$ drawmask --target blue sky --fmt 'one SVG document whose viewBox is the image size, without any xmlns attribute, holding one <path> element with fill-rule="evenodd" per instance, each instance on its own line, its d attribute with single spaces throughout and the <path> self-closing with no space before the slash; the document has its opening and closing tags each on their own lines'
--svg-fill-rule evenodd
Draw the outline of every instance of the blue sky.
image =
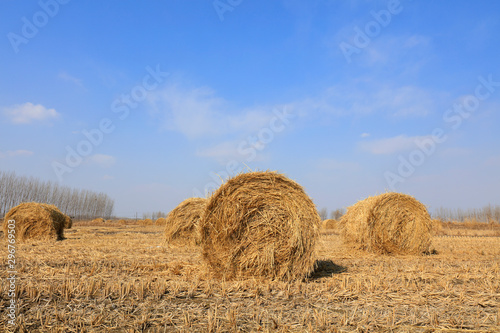
<svg viewBox="0 0 500 333">
<path fill-rule="evenodd" d="M 491 1 L 245 1 L 71 1 L 65 0 L 19 1 L 5 0 L 0 5 L 0 169 L 81 188 L 104 192 L 115 199 L 115 214 L 123 216 L 170 210 L 184 199 L 214 189 L 226 175 L 245 169 L 276 170 L 301 183 L 319 208 L 335 209 L 348 206 L 365 197 L 389 190 L 412 194 L 430 208 L 471 208 L 500 203 L 500 131 L 500 61 L 500 3 Z"/>
</svg>

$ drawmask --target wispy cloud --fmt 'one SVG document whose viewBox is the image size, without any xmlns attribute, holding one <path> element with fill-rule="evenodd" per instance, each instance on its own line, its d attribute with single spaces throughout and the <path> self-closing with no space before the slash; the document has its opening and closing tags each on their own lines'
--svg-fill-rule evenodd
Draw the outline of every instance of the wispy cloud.
<svg viewBox="0 0 500 333">
<path fill-rule="evenodd" d="M 8 150 L 10 151 L 2 152 L 0 150 L 0 158 L 5 158 L 23 156 L 30 156 L 34 154 L 32 151 L 24 150 L 18 150 L 12 151 Z"/>
<path fill-rule="evenodd" d="M 237 151 L 238 141 L 226 141 L 207 148 L 199 149 L 196 153 L 197 156 L 211 158 L 216 160 L 220 163 L 224 163 L 229 159 L 241 159 Z"/>
<path fill-rule="evenodd" d="M 431 138 L 431 136 L 417 136 L 409 137 L 405 135 L 400 135 L 395 137 L 369 141 L 364 141 L 359 144 L 362 149 L 372 154 L 377 155 L 387 155 L 401 152 L 406 151 L 412 149 L 416 147 L 416 142 L 427 139 Z"/>
<path fill-rule="evenodd" d="M 73 83 L 74 84 L 82 88 L 84 88 L 82 80 L 75 77 L 71 75 L 64 71 L 63 71 L 58 74 L 58 78 L 64 81 Z"/>
<path fill-rule="evenodd" d="M 265 148 L 265 145 L 257 141 L 258 142 L 251 143 L 246 140 L 230 140 L 221 142 L 215 145 L 197 150 L 196 155 L 200 157 L 209 158 L 214 160 L 222 165 L 232 160 L 240 162 L 247 162 L 250 157 L 252 162 L 261 162 L 269 160 L 271 156 L 268 152 L 260 150 Z M 243 149 L 244 150 L 239 150 L 240 144 Z M 250 153 L 250 150 L 255 153 L 256 154 Z"/>
<path fill-rule="evenodd" d="M 226 100 L 218 96 L 210 87 L 200 87 L 191 89 L 172 84 L 157 92 L 152 92 L 148 97 L 152 115 L 160 119 L 164 128 L 181 133 L 190 139 L 197 139 L 235 133 L 245 134 L 263 127 L 270 120 L 272 108 L 247 108 L 239 109 L 234 107 Z"/>
<path fill-rule="evenodd" d="M 89 156 L 86 160 L 86 164 L 98 166 L 104 168 L 108 168 L 114 165 L 116 161 L 115 157 L 109 155 L 99 154 Z"/>
<path fill-rule="evenodd" d="M 399 68 L 405 65 L 414 65 L 419 63 L 415 58 L 416 55 L 421 56 L 429 52 L 431 41 L 429 38 L 421 35 L 406 35 L 404 36 L 381 36 L 381 38 L 375 39 L 366 50 L 366 55 L 361 57 L 361 63 L 367 66 L 382 65 L 386 65 L 390 64 Z M 395 64 L 393 59 L 399 59 L 399 61 Z M 426 57 L 420 57 L 419 62 L 421 59 Z"/>
<path fill-rule="evenodd" d="M 41 121 L 53 119 L 58 118 L 60 114 L 56 110 L 51 108 L 47 108 L 40 104 L 35 105 L 29 102 L 26 103 L 3 108 L 4 115 L 10 119 L 12 123 L 19 124 L 26 124 L 31 123 L 35 121 Z"/>
<path fill-rule="evenodd" d="M 385 115 L 397 117 L 416 116 L 424 116 L 436 109 L 434 96 L 427 91 L 415 86 L 407 86 L 395 87 L 391 85 L 383 85 L 377 84 L 369 80 L 357 80 L 346 84 L 330 87 L 326 89 L 320 94 L 292 102 L 287 105 L 294 110 L 298 114 L 309 114 L 313 112 L 323 112 L 336 115 L 360 115 L 378 113 Z"/>
</svg>

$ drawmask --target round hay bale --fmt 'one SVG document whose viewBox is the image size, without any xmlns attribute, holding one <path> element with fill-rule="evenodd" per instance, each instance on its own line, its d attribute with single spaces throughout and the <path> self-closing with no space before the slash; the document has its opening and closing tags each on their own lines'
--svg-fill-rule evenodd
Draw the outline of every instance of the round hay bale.
<svg viewBox="0 0 500 333">
<path fill-rule="evenodd" d="M 313 271 L 314 262 L 313 255 L 321 221 L 314 204 L 300 185 L 280 173 L 268 172 L 253 172 L 241 174 L 227 181 L 208 199 L 201 221 L 200 229 L 203 257 L 214 274 L 225 279 L 248 276 L 264 277 L 276 280 L 301 280 Z"/>
<path fill-rule="evenodd" d="M 148 219 L 143 219 L 138 221 L 138 224 L 144 226 L 150 226 L 154 224 L 155 223 L 151 220 L 153 219 L 146 218 Z"/>
<path fill-rule="evenodd" d="M 333 219 L 327 219 L 323 221 L 322 224 L 323 229 L 336 229 L 337 225 L 337 221 Z"/>
<path fill-rule="evenodd" d="M 183 245 L 200 245 L 200 237 L 198 229 L 199 223 L 207 200 L 204 198 L 189 198 L 182 202 L 168 214 L 165 220 L 165 232 L 166 242 L 169 244 L 178 246 Z"/>
<path fill-rule="evenodd" d="M 365 199 L 348 208 L 347 212 L 340 220 L 341 232 L 345 244 L 355 248 L 383 254 L 420 254 L 429 252 L 431 244 L 431 229 L 432 225 L 430 216 L 425 206 L 413 197 L 405 194 L 391 192 Z"/>
<path fill-rule="evenodd" d="M 70 217 L 60 212 L 56 206 L 52 205 L 32 202 L 22 203 L 10 210 L 5 216 L 3 226 L 4 236 L 8 237 L 8 220 L 15 220 L 15 229 L 16 241 L 33 240 L 60 240 L 64 239 L 63 229 L 72 227 L 72 221 Z"/>
<path fill-rule="evenodd" d="M 162 217 L 158 218 L 155 222 L 155 225 L 162 226 L 164 226 L 166 223 L 166 219 Z"/>
<path fill-rule="evenodd" d="M 91 222 L 95 224 L 102 224 L 106 223 L 106 220 L 103 218 L 96 218 L 91 221 Z"/>
</svg>

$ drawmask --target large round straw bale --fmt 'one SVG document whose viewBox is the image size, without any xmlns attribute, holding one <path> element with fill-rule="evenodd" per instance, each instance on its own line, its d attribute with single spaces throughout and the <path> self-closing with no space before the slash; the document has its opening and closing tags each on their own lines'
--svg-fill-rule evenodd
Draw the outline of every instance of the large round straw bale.
<svg viewBox="0 0 500 333">
<path fill-rule="evenodd" d="M 209 198 L 202 217 L 200 229 L 204 258 L 214 274 L 226 279 L 248 276 L 266 277 L 275 280 L 296 280 L 303 279 L 313 270 L 314 262 L 313 255 L 321 221 L 315 206 L 299 184 L 276 172 L 253 172 L 241 174 L 227 181 Z"/>
<path fill-rule="evenodd" d="M 204 198 L 189 198 L 182 202 L 168 214 L 165 220 L 165 235 L 167 243 L 173 245 L 200 245 L 200 237 L 198 227 L 207 200 Z"/>
<path fill-rule="evenodd" d="M 4 217 L 5 222 L 3 225 L 4 234 L 7 238 L 8 230 L 8 220 L 14 220 L 16 241 L 21 241 L 30 239 L 37 240 L 49 240 L 53 239 L 60 240 L 64 239 L 63 230 L 72 226 L 72 221 L 70 217 L 60 212 L 58 208 L 53 205 L 31 202 L 27 203 L 23 203 L 11 209 Z"/>
<path fill-rule="evenodd" d="M 341 232 L 345 244 L 355 248 L 377 253 L 390 254 L 420 254 L 429 252 L 431 244 L 431 219 L 426 207 L 412 196 L 391 192 L 368 198 L 358 202 L 349 208 L 340 221 Z"/>
</svg>

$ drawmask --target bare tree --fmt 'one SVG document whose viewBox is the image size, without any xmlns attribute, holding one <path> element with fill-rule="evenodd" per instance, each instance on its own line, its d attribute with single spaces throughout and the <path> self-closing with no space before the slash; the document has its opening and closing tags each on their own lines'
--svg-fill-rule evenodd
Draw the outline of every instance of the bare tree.
<svg viewBox="0 0 500 333">
<path fill-rule="evenodd" d="M 330 217 L 331 219 L 338 220 L 344 215 L 345 211 L 342 207 L 341 209 L 337 209 L 331 212 Z"/>
<path fill-rule="evenodd" d="M 44 182 L 33 177 L 16 176 L 15 172 L 6 172 L 0 171 L 0 216 L 4 216 L 9 209 L 23 202 L 27 202 L 31 201 L 56 205 L 61 211 L 71 216 L 78 218 L 85 218 L 89 219 L 97 217 L 101 217 L 108 218 L 112 216 L 114 205 L 114 200 L 104 193 L 100 193 L 63 186 L 49 181 Z"/>
<path fill-rule="evenodd" d="M 328 218 L 328 213 L 327 208 L 322 208 L 319 212 L 319 213 L 321 220 L 324 220 Z"/>
</svg>

